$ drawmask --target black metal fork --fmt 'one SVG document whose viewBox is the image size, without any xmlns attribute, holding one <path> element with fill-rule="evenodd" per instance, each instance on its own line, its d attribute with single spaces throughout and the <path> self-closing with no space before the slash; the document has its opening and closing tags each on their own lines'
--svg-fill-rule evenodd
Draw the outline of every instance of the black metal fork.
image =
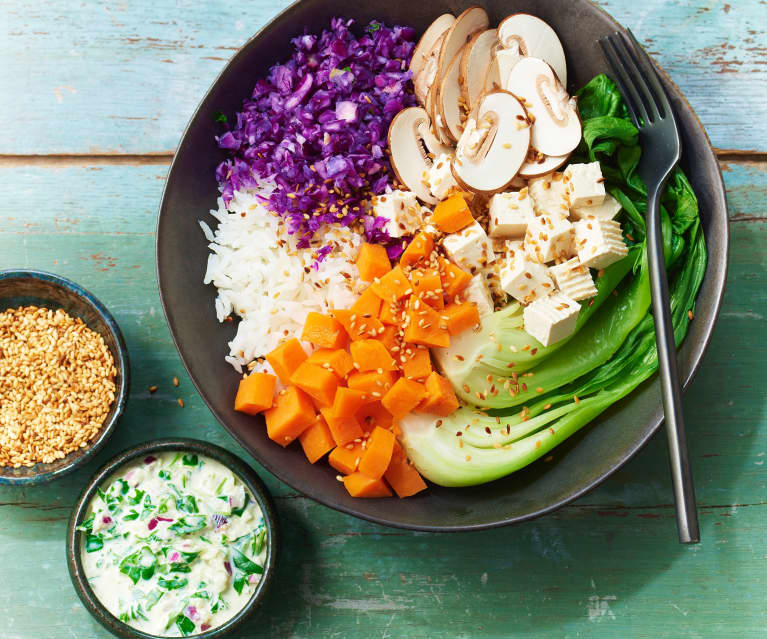
<svg viewBox="0 0 767 639">
<path fill-rule="evenodd" d="M 637 170 L 648 189 L 646 220 L 649 272 L 665 421 L 669 445 L 670 463 L 675 500 L 679 539 L 681 543 L 696 543 L 700 540 L 693 481 L 688 456 L 667 279 L 662 238 L 660 214 L 660 199 L 662 190 L 681 155 L 681 143 L 679 131 L 671 106 L 651 61 L 629 30 L 628 35 L 618 32 L 601 38 L 600 43 L 638 131 L 643 153 Z"/>
</svg>

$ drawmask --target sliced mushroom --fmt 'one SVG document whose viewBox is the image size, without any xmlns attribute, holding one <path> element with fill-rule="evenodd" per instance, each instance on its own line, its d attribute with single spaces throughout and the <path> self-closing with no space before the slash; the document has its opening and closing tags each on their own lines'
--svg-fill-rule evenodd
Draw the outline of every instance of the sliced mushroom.
<svg viewBox="0 0 767 639">
<path fill-rule="evenodd" d="M 540 58 L 524 57 L 513 67 L 506 88 L 523 101 L 532 122 L 532 146 L 543 154 L 551 156 L 564 156 L 574 150 L 580 141 L 582 130 L 575 98 L 570 98 L 550 66 Z"/>
<path fill-rule="evenodd" d="M 483 93 L 488 93 L 502 88 L 500 81 L 500 76 L 499 65 L 494 55 L 485 75 L 484 85 L 484 89 Z M 471 104 L 476 104 L 476 101 Z"/>
<path fill-rule="evenodd" d="M 452 152 L 451 148 L 442 146 L 431 133 L 429 117 L 426 111 L 419 107 L 410 107 L 399 112 L 392 121 L 388 133 L 388 144 L 391 155 L 391 165 L 398 179 L 421 200 L 429 204 L 436 204 L 437 200 L 432 195 L 425 181 L 427 173 L 431 166 L 431 157 L 444 152 Z"/>
<path fill-rule="evenodd" d="M 509 92 L 499 90 L 487 94 L 481 99 L 476 112 L 476 118 L 470 117 L 465 124 L 465 129 L 459 140 L 451 168 L 454 176 L 462 187 L 474 192 L 489 194 L 502 190 L 509 185 L 526 159 L 531 139 L 530 126 L 520 126 L 521 122 L 527 124 L 527 114 L 521 102 Z"/>
<path fill-rule="evenodd" d="M 428 55 L 438 38 L 444 34 L 452 25 L 455 21 L 455 17 L 451 14 L 447 13 L 436 18 L 426 30 L 420 39 L 414 50 L 409 67 L 414 77 L 419 73 L 424 66 Z"/>
<path fill-rule="evenodd" d="M 546 175 L 555 171 L 563 165 L 571 155 L 569 154 L 558 156 L 548 156 L 540 153 L 531 146 L 526 162 L 521 166 L 518 176 L 526 179 L 540 177 Z"/>
<path fill-rule="evenodd" d="M 495 51 L 495 56 L 498 72 L 499 81 L 501 88 L 508 90 L 508 80 L 513 68 L 523 57 L 518 48 L 499 48 Z"/>
<path fill-rule="evenodd" d="M 497 45 L 497 29 L 489 29 L 474 34 L 465 47 L 461 58 L 459 83 L 461 87 L 462 95 L 466 105 L 472 105 L 485 89 L 484 82 L 493 57 L 494 50 Z"/>
<path fill-rule="evenodd" d="M 431 48 L 426 55 L 423 66 L 414 77 L 413 81 L 415 94 L 418 101 L 423 107 L 426 103 L 426 95 L 435 82 L 439 67 L 439 53 L 446 34 L 442 34 L 436 39 Z"/>
<path fill-rule="evenodd" d="M 519 13 L 507 17 L 498 25 L 498 38 L 500 43 L 504 48 L 511 49 L 517 48 L 522 56 L 527 56 L 541 58 L 552 67 L 563 86 L 567 86 L 567 67 L 563 48 L 559 39 L 552 27 L 542 20 L 532 15 L 524 13 Z"/>
<path fill-rule="evenodd" d="M 509 185 L 511 188 L 520 189 L 526 187 L 527 183 L 525 179 L 519 173 L 510 183 Z"/>
<path fill-rule="evenodd" d="M 463 49 L 453 59 L 437 88 L 437 106 L 440 123 L 446 129 L 451 141 L 457 141 L 461 135 L 463 119 L 461 109 L 462 94 L 459 78 Z"/>
<path fill-rule="evenodd" d="M 485 10 L 477 5 L 467 9 L 457 17 L 454 23 L 446 33 L 439 55 L 439 75 L 444 77 L 451 62 L 461 49 L 470 39 L 473 34 L 487 29 L 489 25 L 489 19 Z"/>
</svg>

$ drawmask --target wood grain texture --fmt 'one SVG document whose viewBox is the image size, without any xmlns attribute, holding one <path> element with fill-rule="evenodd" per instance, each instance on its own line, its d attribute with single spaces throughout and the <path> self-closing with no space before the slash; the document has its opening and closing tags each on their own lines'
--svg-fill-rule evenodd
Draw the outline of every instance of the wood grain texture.
<svg viewBox="0 0 767 639">
<path fill-rule="evenodd" d="M 731 162 L 724 166 L 732 217 L 732 255 L 729 285 L 720 321 L 703 365 L 685 400 L 691 452 L 699 497 L 703 544 L 692 547 L 677 546 L 664 439 L 656 438 L 636 458 L 593 493 L 548 517 L 515 527 L 481 533 L 432 535 L 387 529 L 336 513 L 300 496 L 263 471 L 262 475 L 275 495 L 286 539 L 277 579 L 263 607 L 237 639 L 248 637 L 509 637 L 757 637 L 766 623 L 763 578 L 767 555 L 765 485 L 766 434 L 763 429 L 767 404 L 762 380 L 766 353 L 763 332 L 767 303 L 767 165 Z M 0 167 L 0 267 L 33 266 L 60 272 L 89 288 L 113 311 L 124 332 L 132 357 L 133 387 L 127 410 L 110 444 L 87 467 L 46 487 L 0 488 L 0 635 L 5 639 L 86 639 L 108 637 L 78 602 L 66 572 L 63 539 L 70 508 L 89 475 L 111 455 L 137 442 L 165 435 L 197 436 L 225 446 L 260 468 L 214 420 L 185 375 L 161 314 L 153 264 L 155 218 L 166 169 L 161 166 L 59 166 Z M 182 381 L 177 389 L 170 384 L 174 374 Z M 161 388 L 152 396 L 147 389 L 153 383 Z"/>
<path fill-rule="evenodd" d="M 0 4 L 0 115 L 0 154 L 143 153 L 172 151 L 201 96 L 230 57 L 264 23 L 289 3 L 285 0 L 260 0 L 242 3 L 157 0 L 153 2 L 96 0 L 73 3 L 63 0 L 16 0 Z M 767 129 L 753 124 L 767 121 L 767 32 L 764 0 L 714 1 L 671 3 L 661 0 L 603 0 L 598 3 L 637 35 L 685 93 L 706 127 L 715 146 L 725 149 L 767 151 Z"/>
</svg>

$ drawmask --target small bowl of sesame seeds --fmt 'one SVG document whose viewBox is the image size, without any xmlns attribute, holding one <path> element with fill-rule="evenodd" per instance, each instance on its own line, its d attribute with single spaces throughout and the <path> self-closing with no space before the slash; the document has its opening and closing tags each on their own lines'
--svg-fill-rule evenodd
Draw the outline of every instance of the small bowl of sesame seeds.
<svg viewBox="0 0 767 639">
<path fill-rule="evenodd" d="M 101 302 L 76 283 L 55 274 L 31 270 L 0 270 L 0 484 L 27 485 L 46 482 L 72 471 L 86 461 L 106 443 L 123 411 L 128 396 L 129 372 L 127 348 L 117 323 Z"/>
</svg>

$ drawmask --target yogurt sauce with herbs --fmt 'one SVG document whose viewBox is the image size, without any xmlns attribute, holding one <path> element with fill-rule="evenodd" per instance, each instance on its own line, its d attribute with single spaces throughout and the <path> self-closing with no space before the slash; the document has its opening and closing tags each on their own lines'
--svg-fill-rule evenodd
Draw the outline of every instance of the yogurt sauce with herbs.
<svg viewBox="0 0 767 639">
<path fill-rule="evenodd" d="M 219 626 L 238 612 L 248 601 L 261 577 L 269 541 L 261 510 L 241 481 L 227 468 L 215 460 L 193 454 L 169 452 L 138 459 L 124 467 L 102 485 L 90 505 L 86 521 L 78 528 L 83 531 L 82 562 L 90 585 L 97 597 L 110 612 L 130 626 L 151 634 L 166 636 L 188 636 Z"/>
</svg>

